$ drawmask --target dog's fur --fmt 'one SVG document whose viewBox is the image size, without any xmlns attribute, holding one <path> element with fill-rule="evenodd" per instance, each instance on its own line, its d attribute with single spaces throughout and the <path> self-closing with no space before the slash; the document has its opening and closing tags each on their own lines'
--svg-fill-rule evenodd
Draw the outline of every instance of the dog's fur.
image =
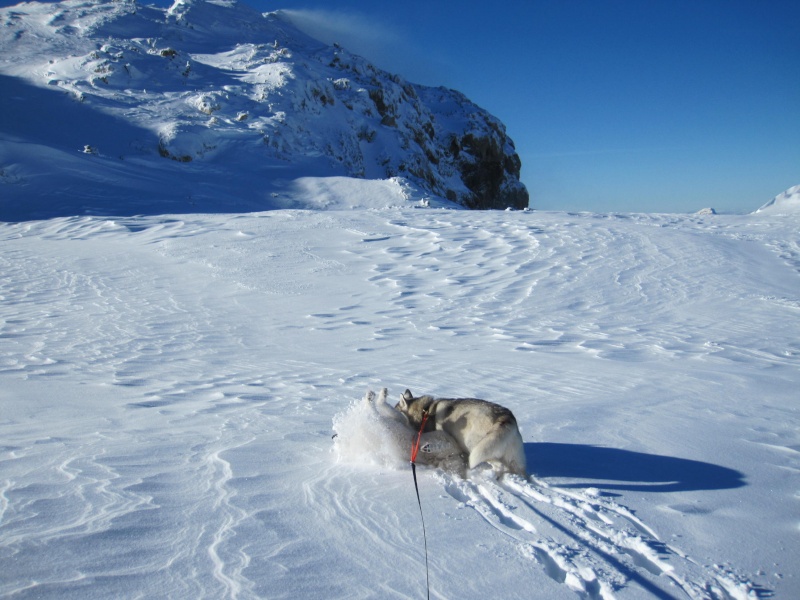
<svg viewBox="0 0 800 600">
<path fill-rule="evenodd" d="M 462 399 L 438 399 L 427 395 L 416 397 L 407 389 L 395 409 L 407 417 L 410 427 L 419 430 L 426 412 L 428 417 L 425 427 L 425 432 L 442 431 L 448 434 L 468 456 L 468 467 L 472 469 L 487 462 L 499 474 L 507 472 L 526 477 L 526 462 L 522 438 L 515 418 L 510 410 L 497 404 L 483 400 L 470 398 Z"/>
</svg>

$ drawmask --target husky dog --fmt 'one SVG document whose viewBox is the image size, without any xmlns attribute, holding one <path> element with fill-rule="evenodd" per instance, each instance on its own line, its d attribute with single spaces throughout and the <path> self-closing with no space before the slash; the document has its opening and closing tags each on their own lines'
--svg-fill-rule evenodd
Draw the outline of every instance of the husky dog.
<svg viewBox="0 0 800 600">
<path fill-rule="evenodd" d="M 499 475 L 506 471 L 526 478 L 526 462 L 523 443 L 514 415 L 506 408 L 488 401 L 470 398 L 464 399 L 437 399 L 427 395 L 415 397 L 406 389 L 395 409 L 407 417 L 410 427 L 420 429 L 425 413 L 429 414 L 424 431 L 442 431 L 447 433 L 468 456 L 468 465 L 471 470 L 482 463 L 488 463 Z"/>
<path fill-rule="evenodd" d="M 420 437 L 419 453 L 416 460 L 422 464 L 430 465 L 463 475 L 465 471 L 466 455 L 456 441 L 447 432 L 440 430 L 424 431 Z M 411 428 L 407 416 L 385 402 L 388 394 L 387 388 L 383 388 L 377 397 L 372 391 L 368 391 L 363 400 L 374 409 L 383 427 L 403 446 L 407 446 L 409 454 L 412 446 L 416 443 L 419 427 Z"/>
</svg>

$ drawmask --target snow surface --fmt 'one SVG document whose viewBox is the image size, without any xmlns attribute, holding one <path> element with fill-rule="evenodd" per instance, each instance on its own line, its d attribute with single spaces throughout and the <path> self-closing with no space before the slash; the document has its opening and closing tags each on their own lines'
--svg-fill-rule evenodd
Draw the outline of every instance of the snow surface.
<svg viewBox="0 0 800 600">
<path fill-rule="evenodd" d="M 0 596 L 16 598 L 424 598 L 425 572 L 420 516 L 407 458 L 396 450 L 360 400 L 368 389 L 480 397 L 511 407 L 522 427 L 531 478 L 463 479 L 432 469 L 417 469 L 429 551 L 431 598 L 799 598 L 800 421 L 796 394 L 800 383 L 800 248 L 797 215 L 720 216 L 461 211 L 411 208 L 422 200 L 396 183 L 311 179 L 303 192 L 311 206 L 342 207 L 341 198 L 371 198 L 373 208 L 357 210 L 278 210 L 263 213 L 64 217 L 0 224 Z"/>
</svg>

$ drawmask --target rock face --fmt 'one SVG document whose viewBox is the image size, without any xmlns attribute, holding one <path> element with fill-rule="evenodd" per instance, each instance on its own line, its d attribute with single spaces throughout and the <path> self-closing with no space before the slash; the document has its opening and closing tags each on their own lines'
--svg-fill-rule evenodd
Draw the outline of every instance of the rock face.
<svg viewBox="0 0 800 600">
<path fill-rule="evenodd" d="M 528 207 L 528 193 L 519 179 L 521 162 L 501 122 L 456 91 L 413 84 L 381 70 L 338 45 L 328 46 L 303 34 L 282 12 L 260 13 L 241 3 L 223 0 L 179 0 L 168 9 L 140 5 L 130 0 L 68 0 L 55 5 L 26 4 L 0 10 L 0 51 L 16 58 L 0 66 L 3 74 L 25 79 L 30 84 L 66 91 L 76 101 L 150 134 L 127 144 L 129 156 L 215 166 L 233 153 L 296 164 L 326 165 L 331 174 L 370 179 L 403 178 L 430 194 L 472 209 Z M 100 144 L 90 144 L 101 156 L 105 150 Z"/>
</svg>

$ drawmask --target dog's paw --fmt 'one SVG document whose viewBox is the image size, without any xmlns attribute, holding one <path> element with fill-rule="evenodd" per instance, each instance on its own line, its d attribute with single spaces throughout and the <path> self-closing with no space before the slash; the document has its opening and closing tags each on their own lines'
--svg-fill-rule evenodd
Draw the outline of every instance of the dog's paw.
<svg viewBox="0 0 800 600">
<path fill-rule="evenodd" d="M 493 461 L 484 461 L 470 468 L 468 472 L 468 478 L 475 480 L 484 480 L 495 481 L 503 474 L 504 470 L 502 465 Z"/>
</svg>

